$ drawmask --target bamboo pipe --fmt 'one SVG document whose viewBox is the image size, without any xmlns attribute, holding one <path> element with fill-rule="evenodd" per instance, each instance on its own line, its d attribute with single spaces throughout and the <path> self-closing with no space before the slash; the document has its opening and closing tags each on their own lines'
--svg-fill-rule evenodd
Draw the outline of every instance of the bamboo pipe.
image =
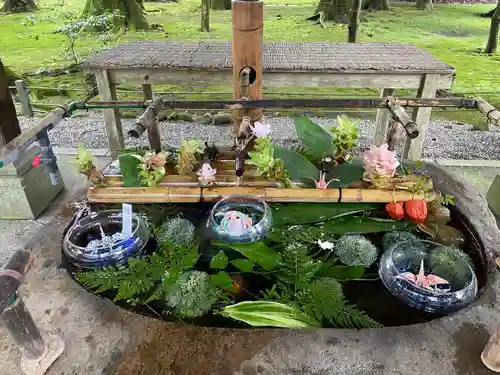
<svg viewBox="0 0 500 375">
<path fill-rule="evenodd" d="M 479 97 L 475 99 L 477 111 L 478 109 L 482 114 L 486 116 L 488 120 L 489 120 L 495 123 L 493 124 L 499 125 L 500 123 L 500 111 L 498 110 L 490 104 L 483 99 Z"/>
<path fill-rule="evenodd" d="M 408 115 L 401 105 L 397 103 L 396 99 L 390 95 L 387 99 L 387 107 L 392 115 L 397 119 L 397 121 L 401 123 L 405 130 L 408 137 L 411 139 L 418 137 L 419 133 L 418 126 Z"/>
<path fill-rule="evenodd" d="M 405 201 L 413 199 L 422 199 L 428 201 L 434 200 L 439 196 L 434 190 L 423 193 L 414 194 L 408 191 L 393 191 L 374 189 L 293 189 L 250 187 L 168 187 L 158 186 L 147 188 L 125 188 L 119 187 L 97 188 L 90 188 L 87 193 L 87 197 L 90 203 L 183 203 L 216 202 L 228 195 L 248 195 L 259 196 L 269 202 L 348 202 L 385 203 L 396 201 Z"/>
</svg>

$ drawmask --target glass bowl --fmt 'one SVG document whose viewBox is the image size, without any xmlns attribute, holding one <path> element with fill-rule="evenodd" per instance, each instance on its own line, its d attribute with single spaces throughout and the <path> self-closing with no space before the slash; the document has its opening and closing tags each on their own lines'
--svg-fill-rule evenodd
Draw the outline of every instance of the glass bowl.
<svg viewBox="0 0 500 375">
<path fill-rule="evenodd" d="M 63 250 L 69 262 L 78 267 L 83 268 L 96 268 L 124 263 L 129 257 L 141 255 L 150 237 L 150 232 L 146 223 L 141 217 L 136 214 L 132 213 L 132 236 L 128 237 L 122 233 L 122 210 L 108 210 L 90 214 L 77 220 L 67 232 L 63 241 Z M 105 236 L 102 241 L 102 231 Z"/>
<path fill-rule="evenodd" d="M 224 198 L 215 204 L 210 214 L 207 225 L 212 231 L 217 239 L 231 243 L 248 243 L 257 241 L 265 237 L 270 229 L 272 224 L 272 215 L 271 210 L 265 201 L 255 196 L 243 196 L 233 195 Z"/>
<path fill-rule="evenodd" d="M 421 240 L 417 241 L 412 240 L 398 243 L 384 253 L 381 258 L 379 265 L 379 275 L 385 286 L 392 294 L 410 306 L 430 313 L 445 314 L 456 311 L 466 306 L 475 299 L 478 291 L 477 277 L 465 257 L 455 256 L 450 256 L 450 249 L 440 244 L 429 241 Z"/>
</svg>

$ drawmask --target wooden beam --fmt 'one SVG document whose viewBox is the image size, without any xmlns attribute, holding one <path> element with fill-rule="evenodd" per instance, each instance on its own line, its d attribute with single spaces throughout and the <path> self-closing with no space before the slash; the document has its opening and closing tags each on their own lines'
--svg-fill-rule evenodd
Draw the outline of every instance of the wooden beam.
<svg viewBox="0 0 500 375">
<path fill-rule="evenodd" d="M 8 79 L 3 65 L 0 58 L 0 147 L 4 146 L 18 136 L 21 132 L 17 116 L 16 111 L 8 85 Z"/>
<path fill-rule="evenodd" d="M 117 158 L 121 149 L 124 148 L 124 140 L 120 114 L 118 109 L 104 109 L 104 118 L 108 139 L 110 151 L 113 159 Z M 108 70 L 100 70 L 96 75 L 96 76 L 100 99 L 105 101 L 108 100 L 117 100 L 116 91 L 116 85 L 109 79 Z"/>
</svg>

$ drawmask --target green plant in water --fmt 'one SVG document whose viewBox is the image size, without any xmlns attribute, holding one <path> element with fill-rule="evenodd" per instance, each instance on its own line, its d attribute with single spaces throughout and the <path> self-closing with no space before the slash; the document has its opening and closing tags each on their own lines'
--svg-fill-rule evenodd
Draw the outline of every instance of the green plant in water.
<svg viewBox="0 0 500 375">
<path fill-rule="evenodd" d="M 444 247 L 436 249 L 430 253 L 428 261 L 433 273 L 447 280 L 451 283 L 455 282 L 462 287 L 469 282 L 470 274 L 469 266 L 474 271 L 475 267 L 473 262 L 469 255 L 457 248 L 453 247 Z"/>
<path fill-rule="evenodd" d="M 180 317 L 186 317 L 190 318 L 202 316 L 211 310 L 212 305 L 218 300 L 218 292 L 215 286 L 212 282 L 209 275 L 204 272 L 192 270 L 183 273 L 178 279 L 176 283 L 169 288 L 165 294 L 167 304 L 171 307 L 174 314 Z"/>
<path fill-rule="evenodd" d="M 96 186 L 101 186 L 105 185 L 105 178 L 100 169 L 98 169 L 94 163 L 92 154 L 90 151 L 86 150 L 83 144 L 79 143 L 77 147 L 77 155 L 76 160 L 78 163 L 79 172 L 87 176 L 88 180 Z"/>
<path fill-rule="evenodd" d="M 352 119 L 345 115 L 342 115 L 337 117 L 338 125 L 330 128 L 330 132 L 333 138 L 333 142 L 335 149 L 335 160 L 349 162 L 353 159 L 352 149 L 356 147 L 360 131 L 358 129 L 360 121 Z"/>
<path fill-rule="evenodd" d="M 140 161 L 138 166 L 141 185 L 151 187 L 155 186 L 159 183 L 166 173 L 165 166 L 168 155 L 168 152 L 161 152 L 157 153 L 153 152 L 146 152 L 143 156 L 133 155 L 133 156 Z"/>
<path fill-rule="evenodd" d="M 187 219 L 180 217 L 175 217 L 167 220 L 163 223 L 157 232 L 157 238 L 159 242 L 169 241 L 181 246 L 194 246 L 197 240 L 196 229 L 193 223 Z"/>
<path fill-rule="evenodd" d="M 250 159 L 245 160 L 245 164 L 250 165 L 254 165 L 256 168 L 256 175 L 261 176 L 265 176 L 270 179 L 278 181 L 285 187 L 291 187 L 290 173 L 285 168 L 283 160 L 274 157 L 274 147 L 269 137 L 263 137 L 255 140 L 254 150 L 248 152 Z"/>
<path fill-rule="evenodd" d="M 201 140 L 190 140 L 188 141 L 181 137 L 181 146 L 179 150 L 179 154 L 177 164 L 177 170 L 180 175 L 185 175 L 191 173 L 195 169 L 199 162 L 198 157 L 199 155 L 203 154 L 205 146 Z"/>
<path fill-rule="evenodd" d="M 351 235 L 347 234 L 340 237 L 335 246 L 335 253 L 343 264 L 350 266 L 361 266 L 368 267 L 376 261 L 378 256 L 378 249 L 364 236 L 355 234 Z"/>
<path fill-rule="evenodd" d="M 395 230 L 397 231 L 391 231 L 384 234 L 381 241 L 383 250 L 386 251 L 398 243 L 406 241 L 410 241 L 410 243 L 419 242 L 420 240 L 416 235 L 408 231 L 401 231 Z"/>
</svg>

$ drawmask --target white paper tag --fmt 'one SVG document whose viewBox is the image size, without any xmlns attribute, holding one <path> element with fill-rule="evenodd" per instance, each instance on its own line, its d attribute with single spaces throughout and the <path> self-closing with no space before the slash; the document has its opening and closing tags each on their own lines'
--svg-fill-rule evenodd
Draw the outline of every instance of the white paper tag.
<svg viewBox="0 0 500 375">
<path fill-rule="evenodd" d="M 128 236 L 132 236 L 132 205 L 130 204 L 123 204 L 122 207 L 122 233 Z"/>
</svg>

